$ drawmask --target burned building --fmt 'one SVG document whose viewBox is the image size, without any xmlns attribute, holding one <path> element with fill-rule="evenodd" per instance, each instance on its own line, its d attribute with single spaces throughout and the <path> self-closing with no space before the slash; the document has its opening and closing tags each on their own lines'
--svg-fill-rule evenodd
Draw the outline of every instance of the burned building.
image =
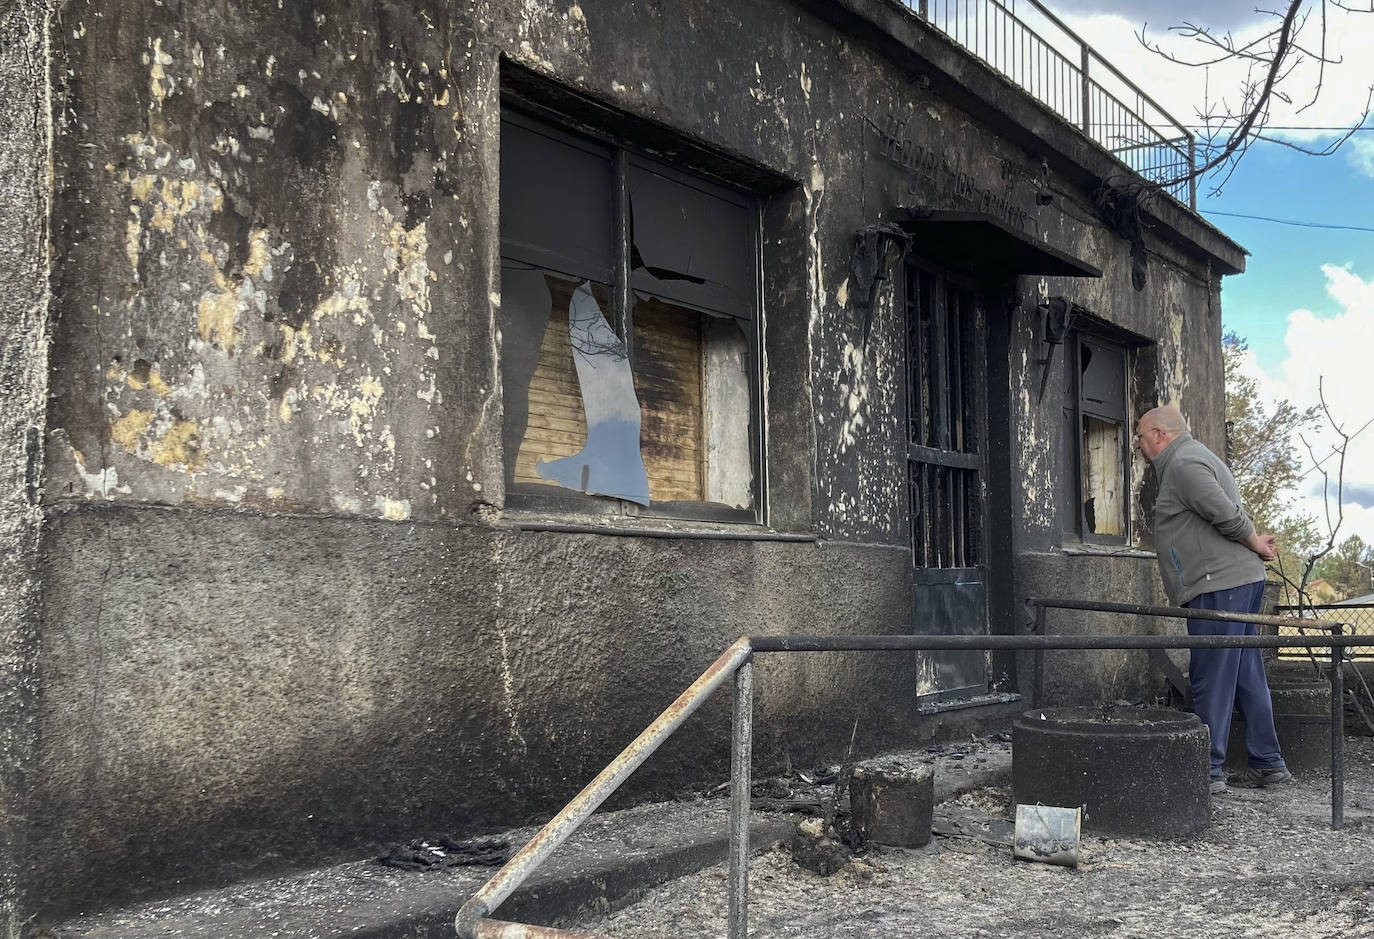
<svg viewBox="0 0 1374 939">
<path fill-rule="evenodd" d="M 247 875 L 359 856 L 391 839 L 495 829 L 555 810 L 739 634 L 1013 633 L 1026 630 L 1026 596 L 1160 599 L 1145 520 L 1146 468 L 1130 451 L 1131 422 L 1144 407 L 1176 402 L 1209 444 L 1222 439 L 1220 278 L 1243 268 L 1243 250 L 1137 171 L 1136 156 L 1180 152 L 1178 142 L 1105 137 L 1101 88 L 1073 68 L 1063 103 L 1028 91 L 949 37 L 930 9 L 883 0 L 478 0 L 471 2 L 20 0 L 0 17 L 3 296 L 5 436 L 0 893 L 10 935 L 62 915 Z M 759 765 L 836 759 L 854 732 L 864 750 L 928 739 L 943 725 L 1008 720 L 1026 686 L 1025 666 L 1006 655 L 793 656 L 759 663 Z M 715 702 L 634 778 L 627 799 L 718 780 L 725 771 L 727 702 Z M 1056 653 L 1048 689 L 1065 703 L 1149 696 L 1156 682 L 1142 656 Z M 1153 632 L 1154 621 L 1065 619 L 1053 628 Z"/>
</svg>

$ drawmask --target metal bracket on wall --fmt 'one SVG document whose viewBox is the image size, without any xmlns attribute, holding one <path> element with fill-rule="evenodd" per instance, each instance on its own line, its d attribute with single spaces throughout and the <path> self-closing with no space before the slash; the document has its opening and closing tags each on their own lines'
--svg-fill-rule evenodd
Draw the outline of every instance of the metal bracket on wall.
<svg viewBox="0 0 1374 939">
<path fill-rule="evenodd" d="M 1050 297 L 1047 302 L 1036 308 L 1043 318 L 1043 340 L 1049 347 L 1046 355 L 1042 362 L 1042 375 L 1037 402 L 1042 401 L 1049 377 L 1055 349 L 1063 342 L 1077 315 L 1083 312 L 1082 308 L 1061 296 Z"/>
<path fill-rule="evenodd" d="M 899 264 L 910 244 L 910 236 L 898 226 L 889 223 L 863 227 L 855 232 L 851 270 L 864 318 L 862 332 L 862 348 L 866 350 L 878 290 L 881 283 L 890 279 L 889 271 L 891 263 L 889 249 L 895 243 L 901 248 L 896 260 Z"/>
</svg>

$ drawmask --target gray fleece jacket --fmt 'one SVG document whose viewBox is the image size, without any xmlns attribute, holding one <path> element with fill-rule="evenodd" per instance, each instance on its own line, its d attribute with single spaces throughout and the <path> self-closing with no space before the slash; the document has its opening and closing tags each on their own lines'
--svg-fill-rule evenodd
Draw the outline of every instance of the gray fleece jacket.
<svg viewBox="0 0 1374 939">
<path fill-rule="evenodd" d="M 1202 593 L 1232 588 L 1265 579 L 1264 561 L 1242 542 L 1256 530 L 1253 522 L 1241 506 L 1239 491 L 1232 474 L 1221 459 L 1187 433 L 1182 433 L 1154 458 L 1153 465 L 1159 481 L 1159 491 L 1154 507 L 1154 539 L 1163 583 L 1172 603 L 1179 606 Z"/>
</svg>

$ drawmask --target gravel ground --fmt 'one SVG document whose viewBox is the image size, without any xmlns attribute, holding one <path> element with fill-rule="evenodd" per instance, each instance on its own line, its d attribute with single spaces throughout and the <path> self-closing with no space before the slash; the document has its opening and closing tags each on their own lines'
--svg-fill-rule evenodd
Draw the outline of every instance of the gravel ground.
<svg viewBox="0 0 1374 939">
<path fill-rule="evenodd" d="M 1348 738 L 1345 829 L 1330 830 L 1330 775 L 1311 773 L 1282 788 L 1229 791 L 1212 799 L 1213 825 L 1207 836 L 1182 843 L 1082 837 L 1078 869 L 1012 860 L 1010 848 L 964 837 L 935 837 L 927 848 L 915 850 L 873 848 L 828 879 L 800 869 L 783 846 L 757 856 L 751 866 L 750 937 L 883 937 L 1110 939 L 1141 937 L 1279 937 L 1297 939 L 1374 936 L 1374 739 Z M 569 925 L 573 928 L 622 939 L 725 937 L 726 874 L 723 865 L 665 885 L 622 911 Z M 937 816 L 1012 818 L 1010 788 L 983 788 L 937 806 Z"/>
</svg>

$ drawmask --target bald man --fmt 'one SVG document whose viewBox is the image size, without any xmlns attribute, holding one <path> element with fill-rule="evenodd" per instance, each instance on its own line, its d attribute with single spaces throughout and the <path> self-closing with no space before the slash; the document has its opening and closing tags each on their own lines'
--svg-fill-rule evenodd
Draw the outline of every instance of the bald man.
<svg viewBox="0 0 1374 939">
<path fill-rule="evenodd" d="M 1190 435 L 1187 421 L 1175 407 L 1159 407 L 1142 414 L 1137 424 L 1136 445 L 1153 465 L 1160 485 L 1154 508 L 1154 537 L 1161 575 L 1172 604 L 1188 608 L 1253 613 L 1260 609 L 1265 577 L 1264 562 L 1277 556 L 1274 536 L 1258 532 L 1242 506 L 1236 481 L 1223 461 Z M 1272 704 L 1259 648 L 1191 649 L 1190 680 L 1196 712 L 1211 734 L 1211 793 L 1225 792 L 1227 784 L 1223 771 L 1233 706 L 1239 710 L 1244 721 L 1249 767 L 1229 782 L 1247 789 L 1291 782 L 1274 729 Z M 1193 619 L 1187 621 L 1189 635 L 1257 634 L 1254 624 Z"/>
</svg>

